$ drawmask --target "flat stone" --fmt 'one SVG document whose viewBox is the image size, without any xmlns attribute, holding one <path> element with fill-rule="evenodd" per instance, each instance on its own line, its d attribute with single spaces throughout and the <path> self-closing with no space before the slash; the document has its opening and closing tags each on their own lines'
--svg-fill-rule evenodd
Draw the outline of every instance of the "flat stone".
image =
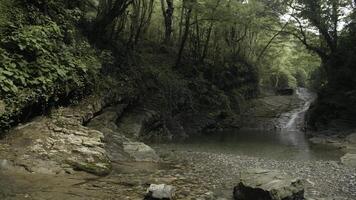
<svg viewBox="0 0 356 200">
<path fill-rule="evenodd" d="M 149 188 L 147 190 L 147 194 L 145 199 L 147 200 L 162 199 L 173 199 L 175 195 L 175 189 L 174 187 L 170 185 L 160 184 L 151 184 Z"/>
<path fill-rule="evenodd" d="M 234 199 L 237 200 L 304 200 L 304 187 L 302 181 L 299 179 L 291 177 L 282 172 L 275 170 L 256 169 L 252 169 L 245 172 L 241 173 L 240 180 L 239 184 L 234 188 Z"/>
<path fill-rule="evenodd" d="M 354 167 L 356 167 L 356 152 L 355 154 L 353 153 L 349 153 L 345 154 L 345 155 L 341 157 L 341 163 L 342 163 L 347 166 Z"/>
<path fill-rule="evenodd" d="M 157 162 L 161 159 L 159 157 L 153 149 L 147 145 L 143 143 L 139 142 L 124 142 L 123 144 L 123 148 L 126 153 L 130 155 L 135 161 L 142 161 L 153 162 Z"/>
</svg>

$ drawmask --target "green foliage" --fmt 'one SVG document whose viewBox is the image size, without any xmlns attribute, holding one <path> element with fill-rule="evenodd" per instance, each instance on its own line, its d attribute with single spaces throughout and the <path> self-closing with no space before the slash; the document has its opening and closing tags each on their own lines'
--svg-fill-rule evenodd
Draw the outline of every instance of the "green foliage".
<svg viewBox="0 0 356 200">
<path fill-rule="evenodd" d="M 7 11 L 7 7 L 11 5 L 10 2 L 11 1 L 5 0 L 0 0 L 0 29 L 7 21 L 9 16 L 9 12 Z"/>
<path fill-rule="evenodd" d="M 297 86 L 300 87 L 305 87 L 306 85 L 307 80 L 307 76 L 306 72 L 302 69 L 300 69 L 296 72 L 295 77 L 297 82 Z"/>
<path fill-rule="evenodd" d="M 309 52 L 300 44 L 296 41 L 289 37 L 279 37 L 274 44 L 271 45 L 266 55 L 263 59 L 263 63 L 260 67 L 261 75 L 261 83 L 263 87 L 271 88 L 298 87 L 296 86 L 308 87 L 311 85 L 309 80 L 313 71 L 320 69 L 320 59 L 316 55 Z"/>
<path fill-rule="evenodd" d="M 74 84 L 79 87 L 83 86 L 89 74 L 95 73 L 99 65 L 95 58 L 86 52 L 90 47 L 84 43 L 73 46 L 67 46 L 63 41 L 63 35 L 59 26 L 53 22 L 46 25 L 27 25 L 19 28 L 12 32 L 12 34 L 7 36 L 1 40 L 2 49 L 0 49 L 2 59 L 0 61 L 0 82 L 2 93 L 7 93 L 16 94 L 19 90 L 27 87 L 36 88 L 44 92 L 54 93 L 54 90 L 59 84 L 64 87 L 69 84 Z M 95 61 L 89 65 L 88 61 Z"/>
<path fill-rule="evenodd" d="M 10 1 L 4 0 L 0 0 L 0 71 L 0 99 L 6 104 L 5 111 L 0 112 L 0 128 L 8 127 L 15 122 L 21 120 L 22 112 L 26 109 L 26 115 L 30 115 L 34 112 L 41 112 L 42 109 L 55 105 L 57 101 L 66 102 L 66 96 L 76 97 L 80 96 L 89 89 L 93 89 L 101 66 L 101 59 L 96 56 L 97 52 L 89 44 L 81 34 L 76 26 L 80 12 L 74 7 L 70 8 L 65 6 L 67 5 L 65 1 L 30 0 L 26 1 L 13 1 L 9 7 Z M 78 4 L 77 0 L 67 4 Z M 37 111 L 30 111 L 34 106 Z"/>
</svg>

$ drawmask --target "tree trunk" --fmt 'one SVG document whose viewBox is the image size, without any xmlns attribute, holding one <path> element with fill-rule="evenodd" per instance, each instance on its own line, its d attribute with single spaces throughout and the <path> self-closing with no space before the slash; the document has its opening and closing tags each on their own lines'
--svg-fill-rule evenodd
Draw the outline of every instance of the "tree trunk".
<svg viewBox="0 0 356 200">
<path fill-rule="evenodd" d="M 188 38 L 190 26 L 190 22 L 192 10 L 192 8 L 187 8 L 187 10 L 185 16 L 185 24 L 184 31 L 180 45 L 179 50 L 178 56 L 176 61 L 175 68 L 178 68 L 181 62 L 181 57 L 182 57 L 185 45 L 186 42 Z"/>
<path fill-rule="evenodd" d="M 165 27 L 165 34 L 164 43 L 166 44 L 170 44 L 171 42 L 171 38 L 173 30 L 173 19 L 174 7 L 173 0 L 166 0 L 167 5 L 167 9 L 165 8 L 165 4 L 164 0 L 161 0 L 161 6 L 164 19 Z"/>
<path fill-rule="evenodd" d="M 179 30 L 179 34 L 178 38 L 179 42 L 181 41 L 182 37 L 182 31 L 183 27 L 182 29 L 183 25 L 184 13 L 184 8 L 182 4 L 182 6 L 180 16 Z"/>
<path fill-rule="evenodd" d="M 206 57 L 208 52 L 209 44 L 211 36 L 211 34 L 213 27 L 213 22 L 211 22 L 207 31 L 207 36 L 204 46 L 203 52 L 201 58 L 201 62 L 203 62 L 204 61 Z"/>
</svg>

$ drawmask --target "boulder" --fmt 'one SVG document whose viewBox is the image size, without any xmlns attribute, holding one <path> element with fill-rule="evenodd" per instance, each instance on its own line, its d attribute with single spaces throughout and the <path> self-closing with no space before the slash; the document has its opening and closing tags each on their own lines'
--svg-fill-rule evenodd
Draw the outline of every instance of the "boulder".
<svg viewBox="0 0 356 200">
<path fill-rule="evenodd" d="M 156 162 L 157 162 L 161 159 L 159 157 L 156 153 L 152 148 L 145 144 L 141 142 L 124 142 L 123 144 L 123 148 L 126 153 L 136 161 Z"/>
<path fill-rule="evenodd" d="M 352 167 L 356 167 L 356 154 L 352 153 L 349 153 L 345 154 L 342 158 L 341 156 L 341 161 L 344 165 Z"/>
<path fill-rule="evenodd" d="M 30 122 L 20 125 L 15 128 L 10 130 L 8 135 L 5 140 L 0 140 L 0 157 L 10 161 L 13 166 L 12 169 L 16 170 L 21 169 L 31 173 L 48 174 L 56 174 L 63 173 L 67 171 L 80 170 L 98 175 L 105 175 L 111 172 L 111 164 L 103 142 L 104 134 L 101 132 L 84 126 L 84 124 L 94 117 L 94 115 L 102 110 L 105 105 L 104 101 L 94 97 L 89 97 L 75 106 L 53 109 L 50 115 L 36 117 Z M 8 168 L 8 161 L 1 161 L 1 168 Z"/>
<path fill-rule="evenodd" d="M 234 188 L 234 199 L 237 200 L 304 200 L 304 188 L 301 179 L 293 178 L 279 171 L 275 170 L 256 169 L 252 169 L 245 172 L 241 173 L 240 180 L 239 184 Z"/>
<path fill-rule="evenodd" d="M 151 184 L 149 188 L 147 190 L 147 194 L 145 198 L 145 200 L 149 200 L 164 199 L 169 200 L 174 198 L 175 194 L 175 189 L 173 186 L 164 184 Z"/>
</svg>

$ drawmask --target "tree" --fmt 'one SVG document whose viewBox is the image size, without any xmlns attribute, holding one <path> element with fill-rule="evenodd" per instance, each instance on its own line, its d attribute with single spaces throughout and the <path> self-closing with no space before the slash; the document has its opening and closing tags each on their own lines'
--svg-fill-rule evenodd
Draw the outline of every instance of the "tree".
<svg viewBox="0 0 356 200">
<path fill-rule="evenodd" d="M 340 61 L 339 56 L 339 37 L 342 18 L 345 17 L 345 9 L 351 2 L 347 0 L 316 0 L 312 1 L 306 0 L 299 0 L 290 2 L 288 3 L 292 11 L 293 12 L 288 14 L 293 18 L 296 25 L 293 31 L 288 31 L 302 42 L 306 47 L 308 49 L 318 54 L 322 60 L 323 66 L 325 69 L 330 84 L 335 84 L 336 79 L 335 72 L 336 63 Z"/>
<path fill-rule="evenodd" d="M 128 42 L 128 46 L 133 49 L 133 46 L 137 45 L 141 36 L 141 34 L 145 31 L 151 20 L 154 6 L 154 0 L 134 0 L 132 4 L 131 23 L 130 30 L 130 36 Z"/>
<path fill-rule="evenodd" d="M 191 17 L 194 5 L 195 5 L 196 1 L 194 0 L 183 0 L 183 10 L 185 22 L 184 25 L 184 31 L 180 42 L 177 59 L 175 65 L 176 68 L 181 64 L 181 60 L 185 46 L 186 43 L 188 38 L 191 24 Z M 182 17 L 183 19 L 183 16 Z"/>
<path fill-rule="evenodd" d="M 173 30 L 173 21 L 174 7 L 173 0 L 161 0 L 161 5 L 162 13 L 164 18 L 165 30 L 165 34 L 164 43 L 167 44 L 171 43 L 171 38 Z M 167 9 L 165 3 L 165 1 L 167 5 Z"/>
</svg>

